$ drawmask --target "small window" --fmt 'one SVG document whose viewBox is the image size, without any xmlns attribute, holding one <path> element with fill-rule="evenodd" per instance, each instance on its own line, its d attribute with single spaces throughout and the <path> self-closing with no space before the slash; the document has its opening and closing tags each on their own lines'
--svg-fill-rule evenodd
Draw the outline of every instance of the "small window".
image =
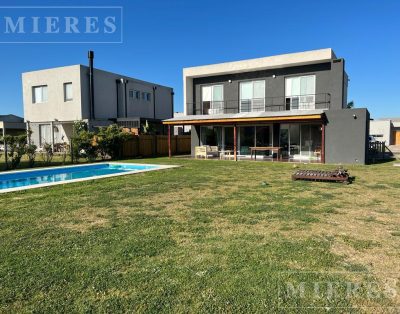
<svg viewBox="0 0 400 314">
<path fill-rule="evenodd" d="M 47 102 L 48 98 L 48 89 L 47 85 L 42 85 L 44 86 L 36 86 L 32 87 L 32 102 L 35 103 L 40 103 Z"/>
<path fill-rule="evenodd" d="M 64 101 L 71 101 L 73 100 L 73 96 L 72 83 L 68 82 L 70 83 L 64 83 Z"/>
<path fill-rule="evenodd" d="M 151 94 L 149 93 L 146 94 L 146 99 L 147 101 L 151 101 Z"/>
<path fill-rule="evenodd" d="M 142 92 L 142 99 L 145 100 L 145 97 L 146 93 L 144 92 Z"/>
<path fill-rule="evenodd" d="M 129 90 L 129 98 L 133 98 L 134 96 L 134 91 L 133 90 Z"/>
<path fill-rule="evenodd" d="M 140 98 L 140 91 L 135 91 L 135 97 L 138 101 Z"/>
</svg>

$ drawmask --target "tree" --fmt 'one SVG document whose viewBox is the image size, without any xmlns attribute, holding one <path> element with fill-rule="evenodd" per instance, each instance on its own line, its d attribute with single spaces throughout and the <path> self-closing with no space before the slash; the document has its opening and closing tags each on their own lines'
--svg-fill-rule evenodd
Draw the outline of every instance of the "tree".
<svg viewBox="0 0 400 314">
<path fill-rule="evenodd" d="M 90 161 L 96 160 L 97 154 L 97 150 L 95 140 L 94 142 L 95 133 L 88 131 L 88 126 L 86 122 L 80 121 L 76 121 L 73 126 L 73 135 L 71 140 L 72 142 L 72 152 L 74 159 L 78 161 L 80 157 L 81 158 L 85 158 Z"/>
<path fill-rule="evenodd" d="M 8 169 L 15 169 L 19 166 L 22 156 L 25 154 L 26 150 L 26 138 L 27 140 L 26 134 L 22 134 L 24 135 L 19 135 L 15 136 L 7 135 L 3 137 L 4 146 L 5 145 L 7 145 L 7 156 L 9 160 L 7 160 L 6 167 Z"/>
<path fill-rule="evenodd" d="M 351 109 L 354 108 L 354 101 L 350 101 L 349 103 L 348 101 L 347 108 L 347 109 Z"/>
<path fill-rule="evenodd" d="M 131 134 L 124 132 L 118 125 L 114 124 L 107 127 L 103 127 L 99 128 L 99 131 L 96 136 L 96 140 L 99 153 L 104 161 L 108 156 L 112 159 L 116 159 L 116 158 L 120 157 L 122 144 L 131 137 Z"/>
</svg>

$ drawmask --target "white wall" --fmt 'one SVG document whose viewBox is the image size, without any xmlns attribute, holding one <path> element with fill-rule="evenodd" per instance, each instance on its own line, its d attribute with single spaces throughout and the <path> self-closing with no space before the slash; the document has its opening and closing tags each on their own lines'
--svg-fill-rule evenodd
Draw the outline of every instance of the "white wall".
<svg viewBox="0 0 400 314">
<path fill-rule="evenodd" d="M 370 121 L 370 135 L 376 137 L 376 140 L 381 141 L 385 141 L 387 145 L 390 145 L 391 141 L 390 142 L 391 134 L 391 121 L 389 120 L 374 120 Z M 376 136 L 378 135 L 383 135 L 381 136 Z"/>
<path fill-rule="evenodd" d="M 24 117 L 25 121 L 37 122 L 57 120 L 62 121 L 72 121 L 82 119 L 81 104 L 80 73 L 80 65 L 69 66 L 44 70 L 23 73 L 22 76 L 24 112 Z M 42 85 L 48 85 L 48 98 L 47 102 L 41 103 L 34 103 L 32 98 L 33 86 L 39 86 Z M 64 83 L 72 82 L 73 86 L 73 101 L 64 101 Z"/>
</svg>

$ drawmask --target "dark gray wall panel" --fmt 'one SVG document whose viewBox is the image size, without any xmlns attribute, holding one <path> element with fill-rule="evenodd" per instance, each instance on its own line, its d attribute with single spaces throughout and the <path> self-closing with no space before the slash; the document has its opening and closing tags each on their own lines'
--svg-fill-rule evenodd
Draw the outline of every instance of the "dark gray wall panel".
<svg viewBox="0 0 400 314">
<path fill-rule="evenodd" d="M 362 164 L 367 163 L 368 133 L 369 135 L 369 121 L 370 117 L 367 109 L 362 108 L 360 109 L 354 109 L 332 110 L 326 112 L 327 124 L 325 134 L 325 157 L 326 163 Z"/>
</svg>

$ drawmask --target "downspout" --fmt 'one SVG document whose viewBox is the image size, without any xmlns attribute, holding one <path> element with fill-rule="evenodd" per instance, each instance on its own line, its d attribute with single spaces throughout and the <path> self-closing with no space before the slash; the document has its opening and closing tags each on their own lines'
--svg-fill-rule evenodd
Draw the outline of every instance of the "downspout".
<svg viewBox="0 0 400 314">
<path fill-rule="evenodd" d="M 89 86 L 90 106 L 90 119 L 95 119 L 95 115 L 94 108 L 95 108 L 94 101 L 94 85 L 93 70 L 93 66 L 94 52 L 90 50 L 88 53 L 89 65 Z"/>
<path fill-rule="evenodd" d="M 157 86 L 153 86 L 153 118 L 155 121 L 156 117 L 156 94 Z"/>
<path fill-rule="evenodd" d="M 119 85 L 120 81 L 118 78 L 116 81 L 116 104 L 117 114 L 117 118 L 119 118 Z"/>
<path fill-rule="evenodd" d="M 128 80 L 123 80 L 124 82 L 124 89 L 125 105 L 125 118 L 129 117 L 128 116 L 127 107 L 128 109 L 127 100 L 127 86 Z"/>
</svg>

